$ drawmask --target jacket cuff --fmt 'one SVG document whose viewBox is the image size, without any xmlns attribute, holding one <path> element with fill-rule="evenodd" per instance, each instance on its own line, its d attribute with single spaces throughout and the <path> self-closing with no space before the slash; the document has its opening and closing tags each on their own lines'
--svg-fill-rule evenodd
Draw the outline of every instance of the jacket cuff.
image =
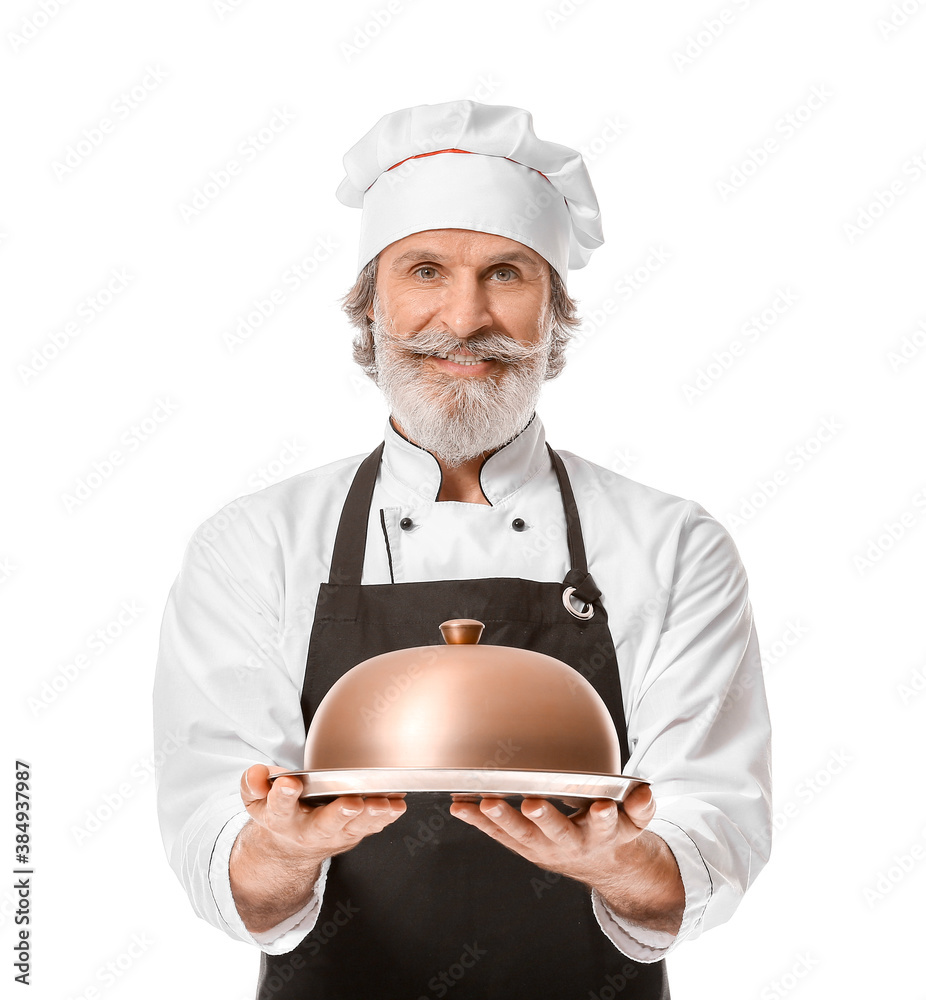
<svg viewBox="0 0 926 1000">
<path fill-rule="evenodd" d="M 628 957 L 642 963 L 654 963 L 660 961 L 677 948 L 683 940 L 698 937 L 703 928 L 703 918 L 712 893 L 712 885 L 709 872 L 696 845 L 682 829 L 669 821 L 654 818 L 646 828 L 661 837 L 672 851 L 679 868 L 685 893 L 685 903 L 682 921 L 678 932 L 674 935 L 639 925 L 617 915 L 596 890 L 592 891 L 593 911 L 601 929 L 617 948 Z"/>
<path fill-rule="evenodd" d="M 278 955 L 292 951 L 314 927 L 320 912 L 327 875 L 330 865 L 330 857 L 324 860 L 311 897 L 304 907 L 267 931 L 258 933 L 251 933 L 243 922 L 235 904 L 231 888 L 229 872 L 229 860 L 232 847 L 239 833 L 250 817 L 245 809 L 231 817 L 218 836 L 211 856 L 209 868 L 209 883 L 217 909 L 230 934 L 261 949 L 268 954 Z"/>
</svg>

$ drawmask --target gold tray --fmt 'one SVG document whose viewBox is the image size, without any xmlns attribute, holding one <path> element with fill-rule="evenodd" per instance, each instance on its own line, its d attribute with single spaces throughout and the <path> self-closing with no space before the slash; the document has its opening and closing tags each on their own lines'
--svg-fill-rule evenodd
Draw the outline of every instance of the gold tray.
<svg viewBox="0 0 926 1000">
<path fill-rule="evenodd" d="M 560 799 L 570 805 L 585 805 L 591 800 L 607 798 L 621 803 L 633 789 L 649 782 L 634 776 L 538 771 L 491 769 L 406 768 L 368 768 L 345 770 L 293 770 L 271 775 L 270 780 L 286 775 L 300 778 L 303 783 L 302 801 L 328 800 L 345 795 L 356 795 L 368 797 L 398 797 L 411 793 L 449 793 L 457 800 L 474 801 L 483 796 L 498 797 L 516 796 Z"/>
</svg>

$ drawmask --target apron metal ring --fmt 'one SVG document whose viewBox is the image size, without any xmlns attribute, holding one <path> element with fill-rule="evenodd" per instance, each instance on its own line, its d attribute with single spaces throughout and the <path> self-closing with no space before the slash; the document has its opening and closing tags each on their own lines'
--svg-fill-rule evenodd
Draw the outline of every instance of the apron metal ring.
<svg viewBox="0 0 926 1000">
<path fill-rule="evenodd" d="M 582 611 L 577 610 L 573 604 L 571 598 L 575 591 L 575 587 L 567 587 L 563 593 L 563 602 L 566 609 L 575 617 L 579 619 L 586 620 L 591 619 L 594 614 L 594 606 L 590 604 L 585 604 Z"/>
</svg>

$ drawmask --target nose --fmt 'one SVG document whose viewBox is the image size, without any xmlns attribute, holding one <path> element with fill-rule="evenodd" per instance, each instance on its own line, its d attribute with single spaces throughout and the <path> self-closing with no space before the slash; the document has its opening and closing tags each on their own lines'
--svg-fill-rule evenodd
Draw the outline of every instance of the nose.
<svg viewBox="0 0 926 1000">
<path fill-rule="evenodd" d="M 477 275 L 457 275 L 444 289 L 440 305 L 440 318 L 446 329 L 460 340 L 464 340 L 476 334 L 491 329 L 493 322 L 488 293 L 482 282 Z"/>
</svg>

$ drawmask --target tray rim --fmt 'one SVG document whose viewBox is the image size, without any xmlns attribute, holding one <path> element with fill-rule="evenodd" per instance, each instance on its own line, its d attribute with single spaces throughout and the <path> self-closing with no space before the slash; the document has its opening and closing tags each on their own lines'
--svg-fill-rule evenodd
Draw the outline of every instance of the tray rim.
<svg viewBox="0 0 926 1000">
<path fill-rule="evenodd" d="M 370 796 L 414 794 L 425 792 L 495 796 L 518 795 L 529 797 L 575 798 L 584 800 L 611 799 L 620 802 L 637 786 L 650 784 L 648 780 L 630 775 L 619 775 L 588 772 L 556 772 L 532 770 L 429 768 L 425 767 L 290 770 L 270 775 L 271 782 L 281 776 L 300 777 L 303 782 L 302 799 L 350 795 Z M 425 782 L 429 787 L 413 789 L 402 787 L 427 774 L 433 780 Z"/>
</svg>

